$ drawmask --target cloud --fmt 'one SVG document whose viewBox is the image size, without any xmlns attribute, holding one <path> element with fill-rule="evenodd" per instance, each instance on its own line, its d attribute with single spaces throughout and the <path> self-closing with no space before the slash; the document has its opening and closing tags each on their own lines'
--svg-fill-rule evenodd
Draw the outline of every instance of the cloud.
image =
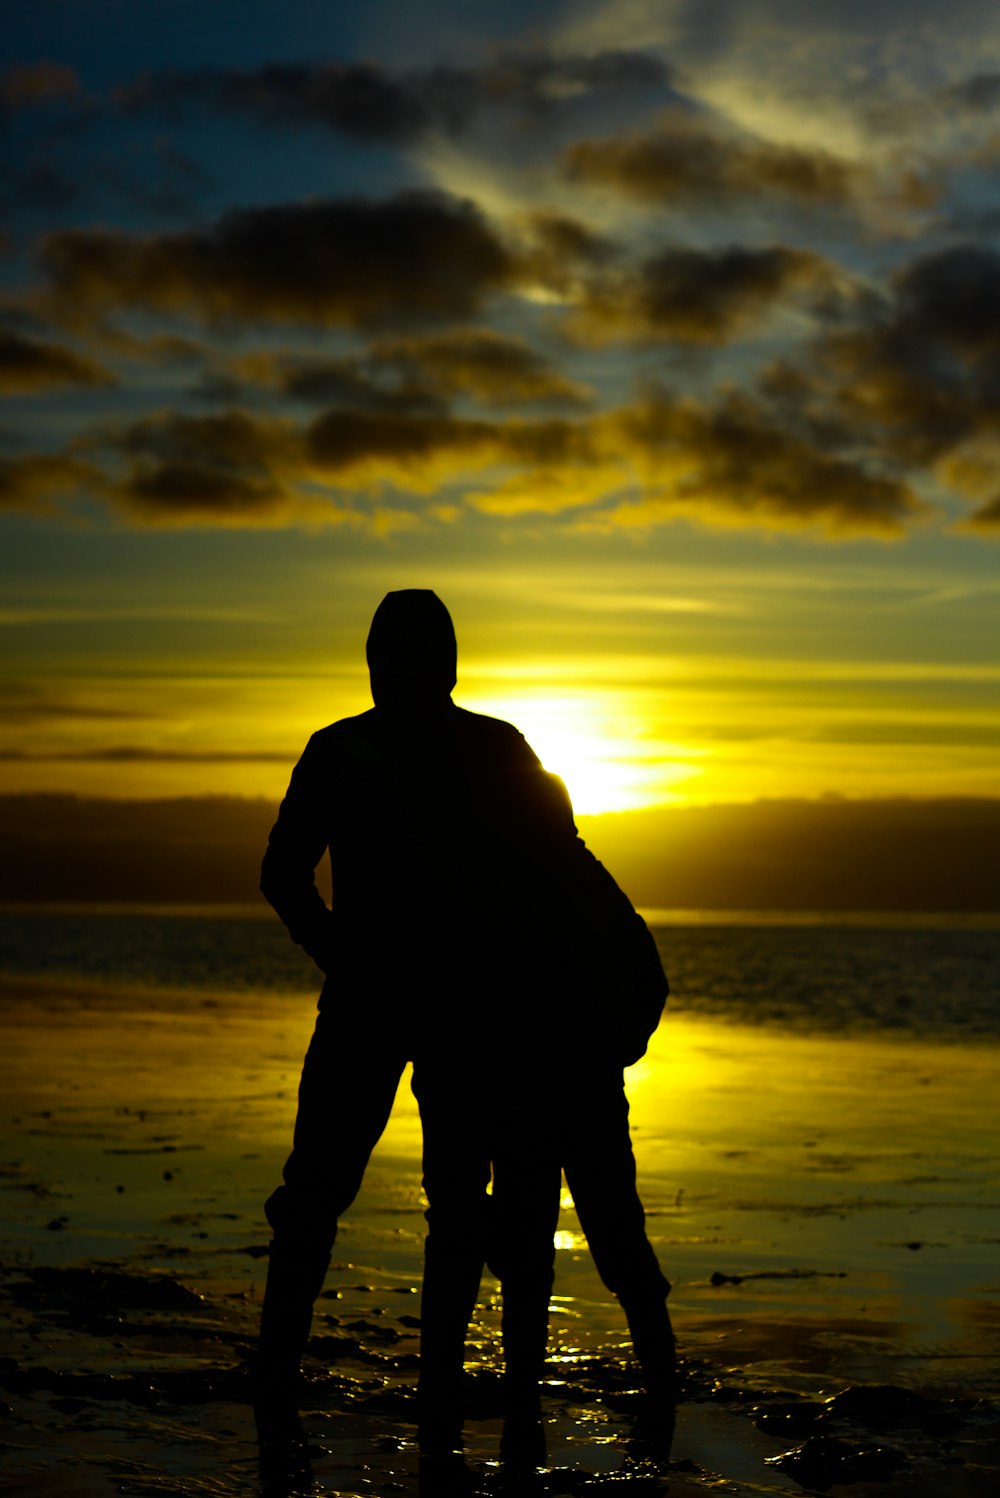
<svg viewBox="0 0 1000 1498">
<path fill-rule="evenodd" d="M 852 202 L 869 176 L 859 165 L 827 152 L 778 144 L 721 130 L 717 123 L 680 109 L 672 109 L 654 129 L 628 135 L 578 141 L 564 154 L 564 169 L 573 182 L 608 188 L 642 203 L 659 204 L 678 201 L 723 208 L 737 199 L 784 198 L 806 206 L 841 206 Z"/>
<path fill-rule="evenodd" d="M 884 292 L 862 297 L 811 346 L 806 357 L 767 370 L 760 384 L 787 423 L 829 427 L 845 446 L 864 447 L 892 465 L 931 474 L 950 491 L 985 505 L 964 526 L 985 531 L 991 527 L 990 502 L 1000 485 L 1000 255 L 985 247 L 961 245 L 918 257 L 895 270 Z"/>
<path fill-rule="evenodd" d="M 371 411 L 400 411 L 429 414 L 444 414 L 445 404 L 437 391 L 400 371 L 390 369 L 391 380 L 387 383 L 377 361 L 357 356 L 328 359 L 320 357 L 269 356 L 265 354 L 234 361 L 234 370 L 248 379 L 270 385 L 288 397 L 314 405 L 339 406 Z"/>
<path fill-rule="evenodd" d="M 511 253 L 473 204 L 433 192 L 408 192 L 383 200 L 319 200 L 228 212 L 209 230 L 146 236 L 114 230 L 64 230 L 45 238 L 39 263 L 49 282 L 51 302 L 68 322 L 127 308 L 192 316 L 206 322 L 263 321 L 360 328 L 425 320 L 463 318 L 476 311 L 487 295 L 510 284 L 515 267 Z"/>
<path fill-rule="evenodd" d="M 288 518 L 292 506 L 286 493 L 272 481 L 256 479 L 204 465 L 166 462 L 158 465 L 138 467 L 116 491 L 119 501 L 138 517 L 151 523 L 176 524 L 206 522 L 216 525 L 231 523 L 250 525 L 256 522 L 279 523 Z"/>
<path fill-rule="evenodd" d="M 846 452 L 838 433 L 808 427 L 735 393 L 704 400 L 682 399 L 655 388 L 639 400 L 588 416 L 479 418 L 442 412 L 333 406 L 305 424 L 236 408 L 202 417 L 166 411 L 119 426 L 104 425 L 79 438 L 74 458 L 48 460 L 48 468 L 12 470 L 8 487 L 21 503 L 30 499 L 33 476 L 42 493 L 88 477 L 90 490 L 139 525 L 276 526 L 369 522 L 365 500 L 390 492 L 450 503 L 451 511 L 426 510 L 454 520 L 465 506 L 503 517 L 571 512 L 573 526 L 609 531 L 647 529 L 681 519 L 698 524 L 815 531 L 826 535 L 895 537 L 928 510 L 890 464 Z M 79 461 L 96 454 L 110 460 L 103 475 Z"/>
<path fill-rule="evenodd" d="M 310 425 L 305 435 L 306 454 L 317 471 L 339 482 L 375 486 L 391 482 L 418 494 L 431 492 L 450 480 L 502 460 L 504 453 L 503 428 L 491 422 L 446 416 L 419 416 L 403 413 L 379 413 L 341 409 L 323 414 Z"/>
<path fill-rule="evenodd" d="M 498 481 L 467 496 L 476 509 L 504 515 L 580 510 L 579 523 L 591 521 L 601 529 L 647 528 L 681 519 L 702 523 L 817 530 L 832 536 L 897 537 L 927 509 L 904 480 L 821 448 L 781 427 L 761 408 L 735 396 L 710 404 L 654 393 L 642 401 L 582 421 L 490 422 L 335 412 L 319 418 L 306 435 L 309 459 L 339 482 L 392 483 L 423 493 L 466 478 L 476 470 L 498 469 Z"/>
<path fill-rule="evenodd" d="M 958 245 L 920 257 L 896 273 L 892 285 L 897 329 L 906 337 L 947 346 L 967 360 L 1000 351 L 1000 254 L 985 245 Z"/>
<path fill-rule="evenodd" d="M 335 357 L 276 354 L 268 349 L 237 356 L 219 364 L 215 383 L 210 377 L 207 390 L 238 390 L 240 383 L 267 388 L 302 402 L 361 410 L 446 415 L 450 399 L 461 397 L 492 407 L 550 403 L 578 406 L 587 402 L 589 390 L 564 375 L 524 339 L 482 327 L 466 327 L 437 333 L 376 340 L 362 353 Z"/>
<path fill-rule="evenodd" d="M 681 517 L 710 522 L 790 529 L 814 528 L 833 536 L 900 537 L 907 523 L 920 517 L 927 509 L 906 482 L 820 448 L 776 424 L 767 413 L 744 397 L 733 396 L 711 405 L 654 394 L 643 403 L 615 414 L 620 450 L 633 466 L 641 495 L 598 517 L 608 528 L 641 527 Z"/>
<path fill-rule="evenodd" d="M 190 106 L 249 117 L 273 128 L 318 127 L 361 141 L 404 146 L 417 144 L 432 134 L 456 135 L 465 131 L 484 110 L 509 109 L 534 112 L 549 110 L 583 95 L 662 89 L 669 84 L 670 69 L 654 54 L 617 49 L 562 55 L 536 49 L 502 54 L 479 67 L 439 66 L 393 72 L 371 62 L 335 62 L 272 65 L 250 70 L 202 70 L 197 72 L 147 73 L 114 93 L 117 107 L 133 112 L 163 107 L 173 110 Z"/>
<path fill-rule="evenodd" d="M 160 413 L 118 428 L 99 428 L 86 440 L 89 447 L 107 447 L 125 456 L 129 464 L 126 476 L 110 485 L 113 502 L 140 523 L 167 525 L 205 524 L 272 525 L 293 520 L 297 506 L 285 478 L 301 470 L 297 437 L 291 424 L 232 410 L 202 417 L 192 417 L 176 413 Z"/>
<path fill-rule="evenodd" d="M 10 459 L 0 459 L 0 509 L 51 509 L 53 501 L 69 499 L 82 489 L 101 485 L 101 474 L 92 465 L 67 455 L 32 452 Z"/>
<path fill-rule="evenodd" d="M 975 74 L 947 87 L 939 92 L 938 97 L 940 104 L 950 111 L 956 109 L 966 111 L 972 115 L 992 114 L 1000 105 L 1000 72 Z"/>
<path fill-rule="evenodd" d="M 485 328 L 466 328 L 442 333 L 378 342 L 369 352 L 374 363 L 393 368 L 416 385 L 428 384 L 433 391 L 450 396 L 465 394 L 482 403 L 495 406 L 516 405 L 531 402 L 560 402 L 579 405 L 587 400 L 587 390 L 561 373 L 523 340 Z"/>
<path fill-rule="evenodd" d="M 13 112 L 37 107 L 53 100 L 77 96 L 81 91 L 80 79 L 73 68 L 49 61 L 42 61 L 36 63 L 11 67 L 0 76 L 0 108 Z"/>
<path fill-rule="evenodd" d="M 38 342 L 0 328 L 0 390 L 10 394 L 29 394 L 66 386 L 99 386 L 117 383 L 115 376 L 94 361 L 67 348 L 50 343 Z"/>
<path fill-rule="evenodd" d="M 196 417 L 174 412 L 159 413 L 139 419 L 123 427 L 96 430 L 90 439 L 92 446 L 108 445 L 130 455 L 178 464 L 203 463 L 222 468 L 262 471 L 289 464 L 297 452 L 297 439 L 292 423 L 248 413 L 237 409 Z"/>
<path fill-rule="evenodd" d="M 49 213 L 60 213 L 76 203 L 80 195 L 79 184 L 72 176 L 50 160 L 38 157 L 10 175 L 11 197 L 17 206 L 30 212 Z"/>
<path fill-rule="evenodd" d="M 588 282 L 570 326 L 581 337 L 598 341 L 619 335 L 640 340 L 675 340 L 689 343 L 724 344 L 759 325 L 781 302 L 798 293 L 827 291 L 835 282 L 836 272 L 817 254 L 780 245 L 754 248 L 735 245 L 719 249 L 666 248 L 636 268 L 595 276 Z"/>
<path fill-rule="evenodd" d="M 92 722 L 148 720 L 149 712 L 104 703 L 90 704 L 66 698 L 40 696 L 22 683 L 5 683 L 0 686 L 0 700 L 5 720 L 9 725 L 28 726 L 32 728 L 53 722 L 76 721 Z"/>
<path fill-rule="evenodd" d="M 596 449 L 588 461 L 562 467 L 553 464 L 532 468 L 504 480 L 490 488 L 470 491 L 466 496 L 467 502 L 480 512 L 504 518 L 531 516 L 553 516 L 576 510 L 584 518 L 588 507 L 600 503 L 626 487 L 629 477 L 622 465 L 620 454 L 612 454 Z"/>
<path fill-rule="evenodd" d="M 220 764 L 273 762 L 288 765 L 294 758 L 294 750 L 275 751 L 197 750 L 181 750 L 145 745 L 119 745 L 75 750 L 24 750 L 4 748 L 0 752 L 0 761 L 15 762 L 139 763 Z"/>
<path fill-rule="evenodd" d="M 997 494 L 986 504 L 958 523 L 956 529 L 974 534 L 980 534 L 1000 538 L 1000 494 Z"/>
</svg>

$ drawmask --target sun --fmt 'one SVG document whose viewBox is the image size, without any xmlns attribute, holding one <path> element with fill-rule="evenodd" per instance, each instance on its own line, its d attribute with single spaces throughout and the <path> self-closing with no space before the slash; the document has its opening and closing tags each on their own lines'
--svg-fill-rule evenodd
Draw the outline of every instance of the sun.
<svg viewBox="0 0 1000 1498">
<path fill-rule="evenodd" d="M 634 783 L 634 768 L 615 752 L 617 747 L 597 735 L 559 725 L 541 724 L 534 726 L 526 723 L 522 730 L 546 769 L 560 776 L 569 792 L 575 811 L 581 814 L 626 810 L 643 804 L 643 799 Z"/>
<path fill-rule="evenodd" d="M 640 726 L 621 718 L 594 696 L 571 693 L 554 693 L 550 691 L 477 699 L 474 709 L 510 721 L 519 728 L 547 770 L 560 776 L 566 786 L 577 814 L 586 815 L 641 809 L 673 798 L 669 787 L 690 772 L 687 767 L 671 763 L 663 748 L 643 737 Z"/>
</svg>

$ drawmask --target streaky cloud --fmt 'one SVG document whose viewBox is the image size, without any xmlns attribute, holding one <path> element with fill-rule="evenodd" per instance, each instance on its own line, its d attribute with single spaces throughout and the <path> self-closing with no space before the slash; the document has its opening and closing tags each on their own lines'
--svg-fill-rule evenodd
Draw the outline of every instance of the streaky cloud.
<svg viewBox="0 0 1000 1498">
<path fill-rule="evenodd" d="M 335 132 L 357 141 L 402 146 L 417 144 L 430 134 L 460 135 L 486 110 L 509 109 L 534 112 L 555 109 L 568 98 L 601 93 L 627 95 L 638 90 L 666 90 L 672 74 L 663 59 L 653 53 L 613 48 L 590 52 L 561 54 L 537 48 L 506 52 L 480 65 L 441 65 L 392 71 L 372 62 L 330 60 L 318 63 L 273 64 L 254 69 L 205 69 L 187 72 L 148 72 L 113 92 L 114 106 L 131 113 L 156 109 L 198 108 L 247 117 L 273 128 L 313 127 Z"/>
<path fill-rule="evenodd" d="M 117 384 L 117 377 L 93 359 L 64 346 L 30 339 L 17 333 L 0 329 L 0 390 L 8 394 L 32 394 L 64 387 L 90 387 Z"/>
</svg>

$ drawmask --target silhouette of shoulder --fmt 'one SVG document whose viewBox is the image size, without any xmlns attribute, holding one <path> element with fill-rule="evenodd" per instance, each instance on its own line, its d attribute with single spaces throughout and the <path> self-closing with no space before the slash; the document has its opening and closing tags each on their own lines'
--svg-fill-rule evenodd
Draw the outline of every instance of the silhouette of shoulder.
<svg viewBox="0 0 1000 1498">
<path fill-rule="evenodd" d="M 540 762 L 515 725 L 503 720 L 452 705 L 441 714 L 441 726 L 449 725 L 462 736 L 488 750 L 519 755 L 536 764 Z M 380 726 L 390 717 L 386 712 L 373 707 L 357 715 L 340 719 L 318 730 L 311 736 L 307 748 L 334 753 L 365 749 L 379 743 Z"/>
</svg>

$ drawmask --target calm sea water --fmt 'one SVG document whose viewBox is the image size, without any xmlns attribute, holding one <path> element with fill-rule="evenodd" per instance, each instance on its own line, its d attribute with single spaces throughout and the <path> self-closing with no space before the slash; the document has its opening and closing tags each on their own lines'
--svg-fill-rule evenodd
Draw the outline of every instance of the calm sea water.
<svg viewBox="0 0 1000 1498">
<path fill-rule="evenodd" d="M 672 987 L 670 1009 L 725 1021 L 803 1032 L 878 1033 L 940 1039 L 1000 1041 L 1000 922 L 867 915 L 862 917 L 672 912 L 650 916 Z M 0 976 L 85 980 L 89 983 L 201 989 L 237 995 L 255 992 L 317 992 L 320 975 L 268 912 L 242 908 L 207 911 L 131 907 L 59 909 L 22 907 L 0 911 Z"/>
</svg>

